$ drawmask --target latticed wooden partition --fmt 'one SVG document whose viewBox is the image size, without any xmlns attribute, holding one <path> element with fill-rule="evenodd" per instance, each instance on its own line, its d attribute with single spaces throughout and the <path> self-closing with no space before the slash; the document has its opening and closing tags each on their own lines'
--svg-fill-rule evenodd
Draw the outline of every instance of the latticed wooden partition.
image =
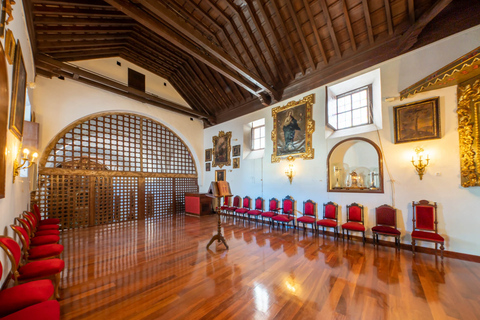
<svg viewBox="0 0 480 320">
<path fill-rule="evenodd" d="M 39 187 L 35 200 L 43 211 L 50 217 L 60 218 L 64 228 L 77 228 L 167 215 L 184 212 L 184 193 L 189 192 L 198 192 L 197 173 L 194 160 L 188 148 L 178 136 L 160 123 L 144 117 L 132 114 L 103 114 L 82 119 L 63 130 L 46 149 L 39 163 Z"/>
</svg>

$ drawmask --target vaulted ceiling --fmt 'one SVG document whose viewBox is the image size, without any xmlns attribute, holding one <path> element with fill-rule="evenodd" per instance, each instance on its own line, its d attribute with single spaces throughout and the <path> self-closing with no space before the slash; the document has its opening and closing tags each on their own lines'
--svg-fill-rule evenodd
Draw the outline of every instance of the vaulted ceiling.
<svg viewBox="0 0 480 320">
<path fill-rule="evenodd" d="M 474 0 L 221 0 L 24 0 L 27 22 L 33 45 L 37 74 L 48 77 L 62 76 L 94 85 L 172 110 L 202 118 L 209 124 L 222 122 L 262 108 L 345 76 L 480 23 L 480 1 Z M 194 110 L 125 88 L 99 76 L 74 68 L 65 62 L 119 56 L 168 80 Z"/>
</svg>

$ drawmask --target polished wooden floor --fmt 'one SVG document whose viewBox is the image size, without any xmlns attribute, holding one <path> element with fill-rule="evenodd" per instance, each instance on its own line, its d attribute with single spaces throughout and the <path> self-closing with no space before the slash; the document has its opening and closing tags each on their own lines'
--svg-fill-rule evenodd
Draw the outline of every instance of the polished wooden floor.
<svg viewBox="0 0 480 320">
<path fill-rule="evenodd" d="M 64 232 L 62 238 L 65 249 L 63 256 L 66 265 L 61 284 L 61 307 L 62 319 L 331 319 L 480 319 L 480 264 L 446 257 L 443 262 L 431 254 L 419 253 L 414 257 L 410 251 L 381 246 L 377 249 L 371 244 L 364 245 L 358 241 L 336 241 L 331 237 L 314 236 L 310 233 L 271 229 L 267 226 L 230 219 L 223 222 L 225 236 L 230 247 L 228 251 L 221 245 L 214 244 L 206 251 L 206 245 L 216 229 L 216 216 L 200 217 L 178 216 L 116 224 Z"/>
</svg>

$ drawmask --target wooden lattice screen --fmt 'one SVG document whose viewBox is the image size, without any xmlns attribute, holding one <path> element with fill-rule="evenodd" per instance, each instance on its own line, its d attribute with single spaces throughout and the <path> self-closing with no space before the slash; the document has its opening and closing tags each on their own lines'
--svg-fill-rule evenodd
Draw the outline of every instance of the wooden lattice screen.
<svg viewBox="0 0 480 320">
<path fill-rule="evenodd" d="M 60 218 L 64 228 L 74 228 L 154 217 L 184 212 L 184 193 L 189 192 L 198 192 L 197 175 L 195 163 L 189 149 L 177 135 L 160 123 L 147 118 L 131 114 L 104 114 L 78 121 L 60 133 L 46 149 L 39 163 L 39 186 L 36 201 L 42 210 L 50 217 Z"/>
</svg>

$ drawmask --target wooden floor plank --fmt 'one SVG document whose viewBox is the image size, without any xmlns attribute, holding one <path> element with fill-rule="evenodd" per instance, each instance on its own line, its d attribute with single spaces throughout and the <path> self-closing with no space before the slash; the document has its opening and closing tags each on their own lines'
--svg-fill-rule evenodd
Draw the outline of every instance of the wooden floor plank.
<svg viewBox="0 0 480 320">
<path fill-rule="evenodd" d="M 67 265 L 62 275 L 60 298 L 62 319 L 139 319 L 403 319 L 480 319 L 480 264 L 451 258 L 442 259 L 420 252 L 413 258 L 411 251 L 366 244 L 356 241 L 337 241 L 328 236 L 317 236 L 301 231 L 272 229 L 267 225 L 248 223 L 240 219 L 223 219 L 224 235 L 231 250 L 215 243 L 206 251 L 206 245 L 216 230 L 216 216 L 206 216 L 201 218 L 179 215 L 141 221 L 135 221 L 62 232 L 62 239 L 65 249 L 62 257 Z"/>
</svg>

